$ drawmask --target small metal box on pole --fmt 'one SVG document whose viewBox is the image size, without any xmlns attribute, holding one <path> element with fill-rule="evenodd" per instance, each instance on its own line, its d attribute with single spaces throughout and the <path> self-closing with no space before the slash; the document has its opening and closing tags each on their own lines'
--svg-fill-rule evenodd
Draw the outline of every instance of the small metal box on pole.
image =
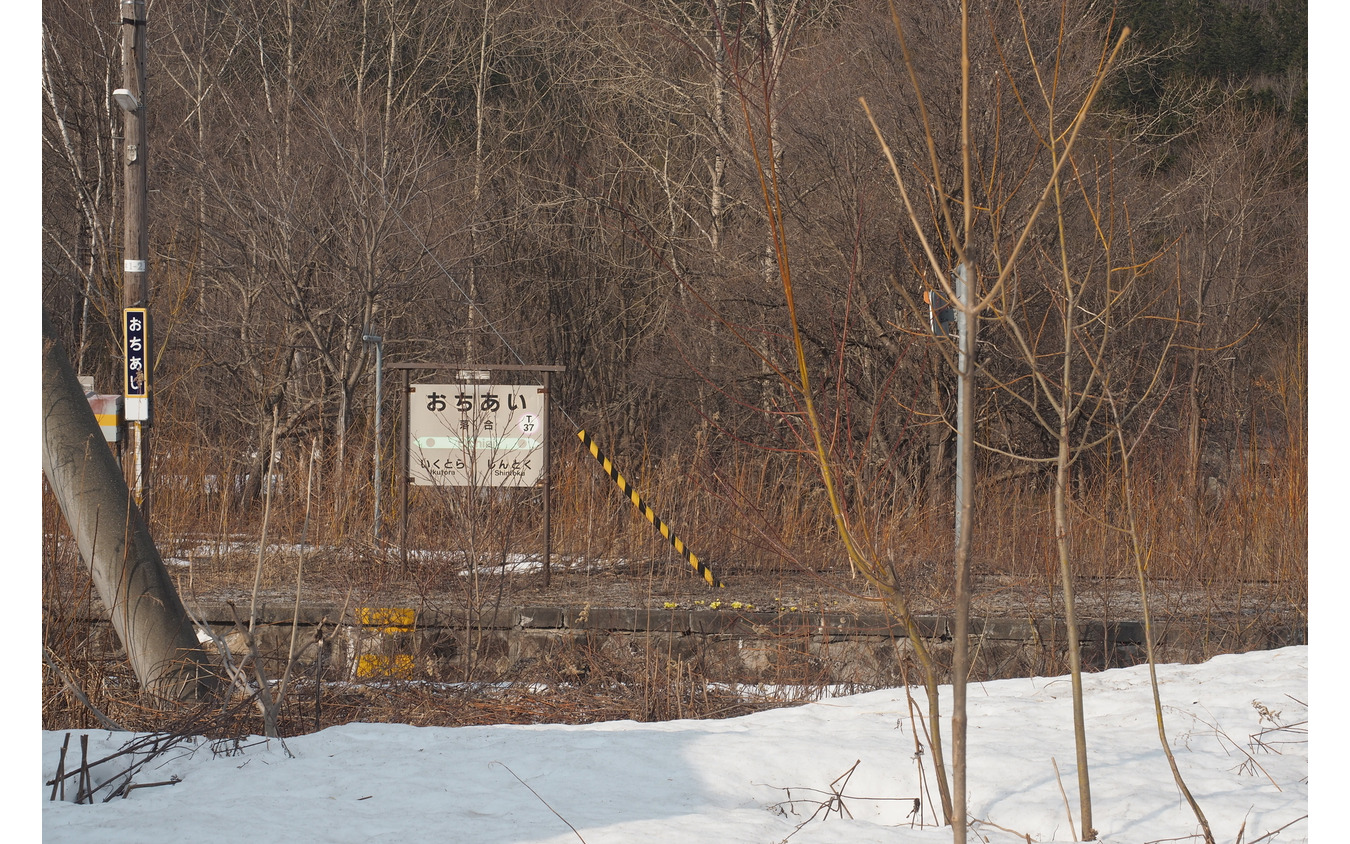
<svg viewBox="0 0 1350 844">
<path fill-rule="evenodd" d="M 123 397 L 116 395 L 93 395 L 88 397 L 97 422 L 107 443 L 119 443 L 122 439 L 122 421 Z"/>
<path fill-rule="evenodd" d="M 935 336 L 955 336 L 957 332 L 957 318 L 955 309 L 946 299 L 942 292 L 930 289 L 924 292 L 924 300 L 929 306 L 930 331 Z"/>
<path fill-rule="evenodd" d="M 122 441 L 123 396 L 118 395 L 97 394 L 92 376 L 79 376 L 79 381 L 106 442 L 112 444 Z"/>
</svg>

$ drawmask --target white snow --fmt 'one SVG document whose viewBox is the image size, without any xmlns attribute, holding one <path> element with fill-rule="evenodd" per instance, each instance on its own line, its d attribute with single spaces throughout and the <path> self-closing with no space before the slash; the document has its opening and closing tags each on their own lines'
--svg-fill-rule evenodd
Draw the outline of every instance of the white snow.
<svg viewBox="0 0 1350 844">
<path fill-rule="evenodd" d="M 176 840 L 367 841 L 546 842 L 926 842 L 951 841 L 951 830 L 933 824 L 937 793 L 928 753 L 915 760 L 914 722 L 904 689 L 888 689 L 726 720 L 445 728 L 355 723 L 285 740 L 248 738 L 238 747 L 202 739 L 173 747 L 138 770 L 134 783 L 179 782 L 133 790 L 128 797 L 75 805 L 75 779 L 68 780 L 65 800 L 50 801 L 51 786 L 40 789 L 42 838 L 51 842 L 135 842 Z M 1201 665 L 1158 666 L 1167 733 L 1183 775 L 1219 842 L 1305 842 L 1309 840 L 1308 647 L 1217 657 Z M 1069 682 L 1061 677 L 1003 680 L 970 686 L 970 840 L 983 842 L 1074 841 L 1078 814 Z M 1197 822 L 1180 795 L 1159 744 L 1145 666 L 1084 676 L 1093 818 L 1103 842 L 1201 841 Z M 133 734 L 88 731 L 91 761 L 116 752 Z M 65 732 L 42 733 L 42 778 L 53 778 Z M 127 767 L 124 757 L 93 769 L 95 786 Z M 79 766 L 79 736 L 74 733 L 66 757 L 67 771 Z M 922 689 L 912 689 L 916 712 L 926 711 Z M 912 810 L 923 795 L 922 825 Z M 942 703 L 949 714 L 950 688 L 942 688 Z"/>
</svg>

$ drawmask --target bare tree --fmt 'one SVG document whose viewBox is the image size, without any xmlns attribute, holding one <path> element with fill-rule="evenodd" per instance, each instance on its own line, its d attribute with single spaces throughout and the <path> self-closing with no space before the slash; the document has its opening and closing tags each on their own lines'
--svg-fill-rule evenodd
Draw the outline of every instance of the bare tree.
<svg viewBox="0 0 1350 844">
<path fill-rule="evenodd" d="M 1159 210 L 1158 228 L 1179 238 L 1178 249 L 1188 284 L 1180 309 L 1189 326 L 1184 418 L 1186 453 L 1185 470 L 1192 520 L 1203 506 L 1215 504 L 1213 496 L 1226 473 L 1227 459 L 1209 456 L 1214 449 L 1225 455 L 1241 441 L 1236 429 L 1253 422 L 1248 412 L 1250 379 L 1239 374 L 1263 367 L 1264 349 L 1285 348 L 1303 332 L 1298 328 L 1305 303 L 1299 292 L 1306 278 L 1306 265 L 1298 256 L 1306 253 L 1306 187 L 1298 177 L 1304 161 L 1298 137 L 1278 127 L 1273 120 L 1236 107 L 1221 108 L 1203 128 L 1192 149 L 1183 156 L 1185 177 Z"/>
<path fill-rule="evenodd" d="M 955 552 L 956 581 L 953 668 L 953 809 L 951 818 L 954 841 L 966 840 L 966 675 L 969 669 L 970 560 L 974 495 L 974 385 L 980 313 L 994 305 L 1023 270 L 1021 258 L 1041 211 L 1049 205 L 1062 210 L 1062 173 L 1125 35 L 1111 50 L 1099 23 L 1091 14 L 1065 3 L 1060 8 L 1060 27 L 1048 31 L 1031 26 L 1024 15 L 1013 22 L 1021 26 L 1001 33 L 991 25 L 993 54 L 1004 58 L 1003 70 L 1011 80 L 1020 75 L 1006 62 L 1013 45 L 1027 57 L 1021 76 L 1039 79 L 1044 55 L 1062 56 L 1069 36 L 1085 37 L 1097 47 L 1095 64 L 1065 108 L 1069 116 L 1057 125 L 1058 86 L 1039 85 L 1049 118 L 1044 126 L 1025 98 L 1017 98 L 1022 111 L 1015 130 L 996 124 L 995 135 L 978 140 L 972 136 L 972 118 L 977 102 L 972 96 L 972 61 L 968 3 L 961 2 L 959 51 L 960 85 L 958 174 L 961 181 L 959 201 L 945 188 L 935 125 L 924 102 L 924 93 L 906 42 L 906 29 L 892 5 L 892 12 L 927 144 L 927 165 L 898 164 L 878 127 L 877 135 L 890 163 L 902 201 L 944 299 L 958 312 L 958 352 L 953 363 L 961 389 L 955 420 L 962 451 L 958 458 L 958 533 Z M 1013 165 L 1018 184 L 1030 183 L 1020 214 L 1011 214 L 1013 194 L 985 204 L 977 234 L 975 183 L 979 180 L 987 188 L 1003 181 L 995 176 L 1003 161 L 976 156 L 977 144 L 990 151 L 1007 134 L 1024 134 L 1040 139 L 1039 155 Z M 1083 839 L 1094 839 L 1080 692 L 1075 694 L 1075 728 L 1079 757 L 1080 807 Z M 932 218 L 919 215 L 903 172 L 924 171 L 929 195 L 937 198 Z M 994 264 L 988 288 L 981 287 L 975 261 L 977 246 L 979 252 Z M 986 68 L 982 93 L 999 92 L 993 68 Z M 1071 645 L 1074 639 L 1072 591 L 1065 595 Z M 936 244 L 925 235 L 925 224 L 931 218 L 941 237 Z M 1071 329 L 1063 341 L 1072 347 L 1078 342 Z M 1040 41 L 1047 37 L 1049 50 Z"/>
<path fill-rule="evenodd" d="M 120 297 L 115 290 L 120 276 L 114 272 L 116 210 L 117 132 L 110 95 L 120 79 L 119 39 L 92 7 L 60 2 L 43 6 L 42 61 L 43 125 L 43 244 L 44 302 L 52 311 L 60 331 L 70 330 L 74 351 L 72 363 L 80 373 L 90 365 L 88 350 L 115 345 L 119 336 Z"/>
</svg>

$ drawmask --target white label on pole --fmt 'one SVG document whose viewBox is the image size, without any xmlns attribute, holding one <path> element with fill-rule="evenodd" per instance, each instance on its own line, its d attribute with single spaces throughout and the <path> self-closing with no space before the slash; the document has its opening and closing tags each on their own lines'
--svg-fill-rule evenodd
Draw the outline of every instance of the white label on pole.
<svg viewBox="0 0 1350 844">
<path fill-rule="evenodd" d="M 130 273 L 142 273 L 146 272 L 146 261 L 142 260 L 131 260 L 129 259 L 124 261 L 124 271 Z"/>
<path fill-rule="evenodd" d="M 124 409 L 125 411 L 125 419 L 128 421 L 149 421 L 149 401 L 148 397 L 133 397 L 125 397 Z"/>
</svg>

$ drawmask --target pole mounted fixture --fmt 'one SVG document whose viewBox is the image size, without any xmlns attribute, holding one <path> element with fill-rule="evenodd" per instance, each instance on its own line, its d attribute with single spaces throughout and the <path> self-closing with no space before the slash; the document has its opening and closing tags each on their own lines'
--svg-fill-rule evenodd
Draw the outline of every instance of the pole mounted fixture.
<svg viewBox="0 0 1350 844">
<path fill-rule="evenodd" d="M 112 96 L 117 105 L 125 112 L 132 113 L 138 111 L 140 107 L 140 103 L 136 95 L 126 88 L 119 88 L 113 91 Z"/>
</svg>

